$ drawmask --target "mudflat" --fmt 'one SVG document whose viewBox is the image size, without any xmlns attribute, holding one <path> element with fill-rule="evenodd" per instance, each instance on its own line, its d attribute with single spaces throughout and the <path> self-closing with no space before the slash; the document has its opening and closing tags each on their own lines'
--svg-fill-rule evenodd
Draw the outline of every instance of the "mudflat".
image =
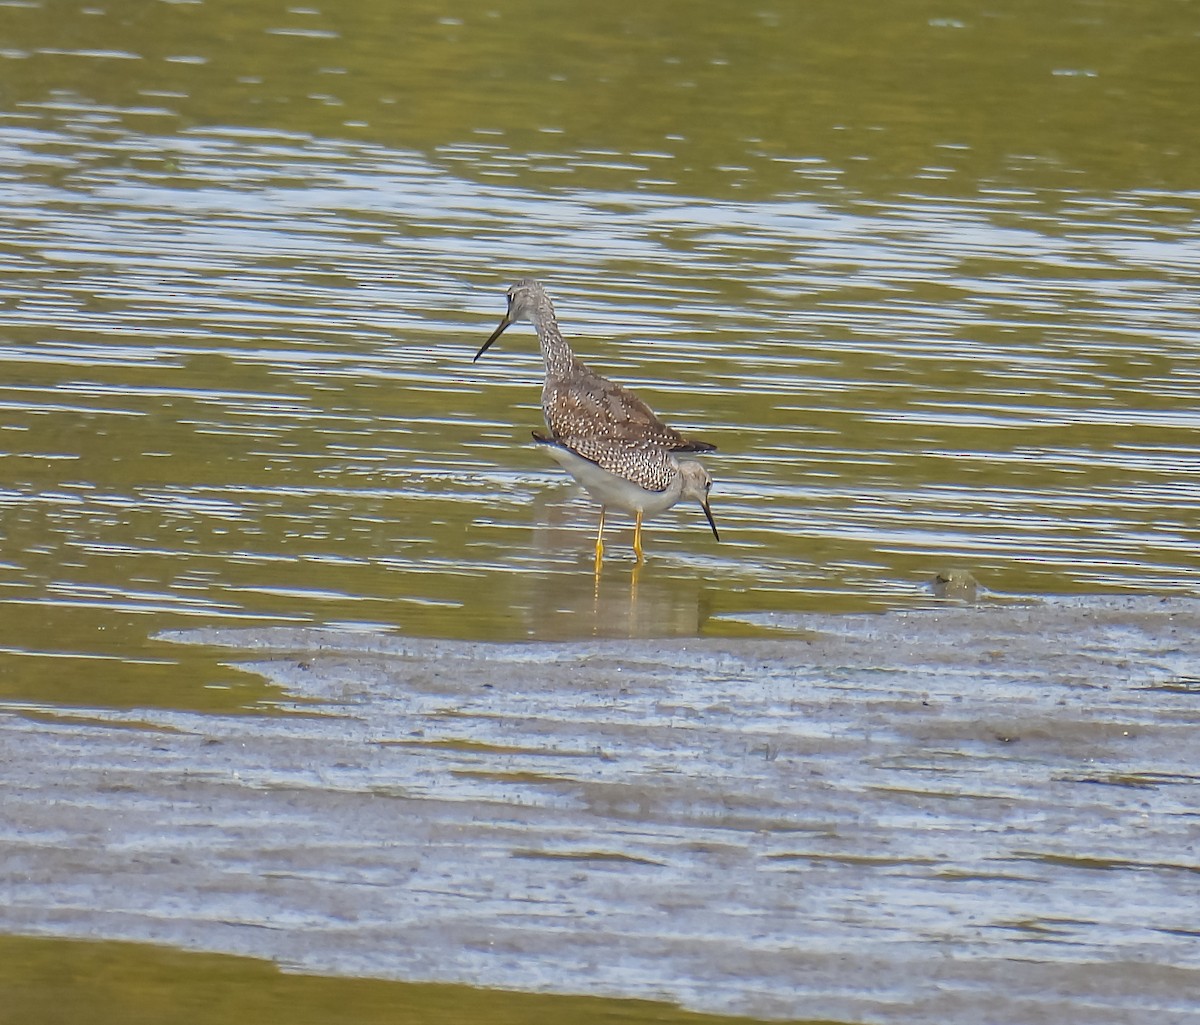
<svg viewBox="0 0 1200 1025">
<path fill-rule="evenodd" d="M 703 1011 L 765 1018 L 884 1023 L 1084 1022 L 1091 1024 L 1200 1021 L 1200 768 L 1200 602 L 1185 598 L 1107 598 L 922 610 L 869 616 L 767 616 L 750 625 L 777 636 L 513 645 L 449 642 L 317 629 L 203 630 L 171 635 L 178 642 L 227 647 L 231 661 L 280 685 L 289 697 L 276 708 L 228 716 L 157 709 L 9 709 L 0 714 L 2 932 L 134 941 L 265 958 L 306 973 L 468 984 L 480 988 L 652 998 Z"/>
</svg>

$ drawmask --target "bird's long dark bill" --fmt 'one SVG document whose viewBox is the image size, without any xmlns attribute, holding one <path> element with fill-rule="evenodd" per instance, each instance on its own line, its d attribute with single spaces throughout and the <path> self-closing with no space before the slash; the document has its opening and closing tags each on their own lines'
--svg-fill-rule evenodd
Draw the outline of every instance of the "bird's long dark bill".
<svg viewBox="0 0 1200 1025">
<path fill-rule="evenodd" d="M 473 362 L 477 361 L 500 336 L 514 321 L 506 314 L 501 321 L 498 327 L 481 347 L 473 359 Z"/>
<path fill-rule="evenodd" d="M 713 534 L 717 541 L 720 542 L 720 537 L 710 508 L 707 502 L 701 502 L 701 506 L 704 512 Z"/>
</svg>

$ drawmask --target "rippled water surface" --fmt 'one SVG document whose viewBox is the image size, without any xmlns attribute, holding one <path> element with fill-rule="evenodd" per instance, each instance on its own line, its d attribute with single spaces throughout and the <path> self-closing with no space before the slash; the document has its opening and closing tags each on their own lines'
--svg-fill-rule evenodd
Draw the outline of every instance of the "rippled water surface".
<svg viewBox="0 0 1200 1025">
<path fill-rule="evenodd" d="M 951 0 L 564 4 L 542 1 L 0 0 L 0 744 L 10 814 L 0 824 L 6 933 L 100 940 L 97 948 L 14 940 L 2 971 L 23 1021 L 64 1013 L 64 970 L 78 1005 L 144 1009 L 155 994 L 229 1013 L 276 984 L 235 980 L 226 1006 L 205 972 L 163 984 L 114 938 L 261 956 L 314 971 L 681 1000 L 712 1013 L 797 1014 L 798 975 L 846 1021 L 882 1021 L 872 942 L 899 956 L 890 1000 L 895 1019 L 980 1023 L 1011 1007 L 1105 1008 L 1110 1022 L 1195 1015 L 1194 952 L 1180 896 L 1195 873 L 1195 803 L 1178 741 L 1197 721 L 1190 604 L 1155 609 L 1143 596 L 1194 593 L 1200 562 L 1200 190 L 1200 35 L 1194 5 L 1173 0 Z M 476 364 L 471 358 L 498 322 L 509 282 L 542 278 L 581 357 L 642 394 L 669 423 L 709 440 L 719 544 L 694 506 L 649 521 L 646 565 L 634 571 L 629 520 L 610 516 L 607 565 L 592 575 L 596 508 L 528 438 L 540 424 L 541 359 L 529 325 L 514 327 Z M 384 1021 L 408 998 L 454 1022 L 538 1016 L 469 989 L 416 995 L 362 986 Z M 735 949 L 732 972 L 774 964 L 783 1003 L 722 999 L 694 952 L 709 934 Z M 969 570 L 988 590 L 979 609 L 925 613 L 934 574 Z M 259 676 L 233 668 L 279 627 L 311 640 Z M 818 623 L 834 644 L 817 662 L 804 634 L 784 644 L 711 634 L 779 634 L 780 624 Z M 464 932 L 427 945 L 404 925 L 427 897 L 440 935 L 451 905 Z M 585 884 L 600 880 L 648 927 L 643 948 Z M 512 914 L 530 921 L 530 955 L 479 939 Z M 1155 623 L 1096 627 L 1120 591 Z M 491 641 L 566 640 L 548 669 L 547 647 L 519 644 L 506 678 Z M 538 817 L 550 800 L 570 843 L 541 845 Z M 606 1000 L 575 1019 L 662 1019 Z M 594 970 L 596 924 L 613 936 L 607 976 Z M 378 652 L 408 646 L 418 653 L 380 678 Z M 289 954 L 314 939 L 361 962 Z M 1017 630 L 996 634 L 1001 610 L 1025 598 Z M 455 819 L 487 834 L 492 815 L 504 838 L 476 845 Z M 685 637 L 613 648 L 581 638 Z M 962 974 L 970 943 L 997 967 Z M 414 827 L 447 816 L 444 848 Z M 563 960 L 568 920 L 587 953 Z M 682 900 L 661 906 L 668 863 Z M 681 958 L 673 989 L 661 935 Z M 495 879 L 494 904 L 479 904 L 477 881 Z M 279 737 L 268 754 L 238 737 Z M 537 679 L 549 702 L 520 704 Z"/>
<path fill-rule="evenodd" d="M 834 5 L 707 6 L 698 21 L 620 4 L 588 16 L 535 5 L 322 9 L 257 4 L 234 15 L 212 5 L 117 2 L 60 15 L 33 1 L 0 5 L 7 41 L 0 63 L 11 86 L 0 112 L 0 520 L 4 690 L 22 698 L 189 702 L 226 700 L 179 692 L 178 656 L 145 639 L 164 627 L 243 620 L 335 623 L 471 638 L 697 633 L 717 612 L 863 609 L 926 601 L 923 583 L 943 567 L 968 567 L 994 592 L 1191 591 L 1197 568 L 1197 151 L 1184 8 L 1149 2 L 1133 13 L 1102 4 L 1011 5 L 1003 15 L 959 3 L 953 16 L 917 5 L 872 25 Z M 609 563 L 598 583 L 590 570 L 596 508 L 526 439 L 539 422 L 540 357 L 528 325 L 511 330 L 477 365 L 470 358 L 498 320 L 507 283 L 526 274 L 545 279 L 576 349 L 601 370 L 639 390 L 667 421 L 711 439 L 718 545 L 695 508 L 678 508 L 647 526 L 648 565 L 632 580 L 628 521 L 610 517 Z"/>
</svg>

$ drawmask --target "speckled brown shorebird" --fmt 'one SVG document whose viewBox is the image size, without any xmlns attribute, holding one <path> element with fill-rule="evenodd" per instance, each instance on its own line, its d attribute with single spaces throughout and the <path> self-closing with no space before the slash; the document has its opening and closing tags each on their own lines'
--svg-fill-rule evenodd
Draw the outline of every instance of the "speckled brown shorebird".
<svg viewBox="0 0 1200 1025">
<path fill-rule="evenodd" d="M 600 505 L 599 527 L 595 547 L 595 564 L 598 573 L 603 556 L 603 536 L 606 509 L 611 507 L 633 514 L 635 518 L 633 546 L 637 563 L 643 562 L 641 535 L 643 519 L 665 511 L 684 499 L 696 500 L 703 510 L 715 538 L 720 539 L 708 501 L 712 480 L 705 468 L 695 460 L 677 459 L 672 452 L 662 446 L 646 440 L 636 441 L 603 437 L 593 434 L 571 439 L 554 439 L 534 431 L 533 438 L 581 484 Z"/>
<path fill-rule="evenodd" d="M 613 442 L 645 442 L 674 452 L 701 452 L 715 450 L 716 446 L 707 442 L 691 439 L 661 422 L 650 408 L 631 391 L 597 373 L 576 357 L 560 331 L 552 302 L 540 283 L 526 279 L 513 284 L 507 291 L 508 308 L 500 324 L 478 351 L 473 360 L 478 360 L 510 325 L 524 319 L 531 321 L 538 336 L 545 367 L 542 401 L 545 422 L 555 440 L 574 439 L 595 435 Z"/>
</svg>

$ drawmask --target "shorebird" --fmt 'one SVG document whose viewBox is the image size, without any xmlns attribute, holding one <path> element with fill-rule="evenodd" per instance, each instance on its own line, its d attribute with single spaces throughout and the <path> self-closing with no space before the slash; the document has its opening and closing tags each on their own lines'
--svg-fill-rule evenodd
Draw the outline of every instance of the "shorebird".
<svg viewBox="0 0 1200 1025">
<path fill-rule="evenodd" d="M 595 566 L 598 574 L 603 556 L 603 536 L 606 510 L 611 507 L 633 514 L 635 518 L 633 546 L 637 563 L 643 562 L 641 535 L 643 519 L 664 512 L 685 498 L 700 503 L 715 538 L 721 540 L 707 499 L 713 481 L 706 469 L 696 460 L 678 459 L 665 447 L 646 440 L 634 441 L 602 437 L 594 434 L 572 439 L 555 439 L 534 431 L 533 438 L 581 484 L 600 505 L 599 527 L 595 547 Z"/>
<path fill-rule="evenodd" d="M 540 283 L 526 278 L 507 289 L 507 310 L 499 325 L 475 355 L 473 362 L 478 360 L 510 325 L 524 319 L 531 321 L 536 331 L 545 365 L 545 379 L 542 396 L 544 418 L 553 438 L 559 440 L 595 435 L 617 442 L 647 443 L 675 452 L 701 452 L 715 450 L 716 446 L 707 442 L 691 439 L 661 422 L 645 402 L 628 389 L 598 374 L 577 358 L 559 330 L 552 301 Z"/>
</svg>

